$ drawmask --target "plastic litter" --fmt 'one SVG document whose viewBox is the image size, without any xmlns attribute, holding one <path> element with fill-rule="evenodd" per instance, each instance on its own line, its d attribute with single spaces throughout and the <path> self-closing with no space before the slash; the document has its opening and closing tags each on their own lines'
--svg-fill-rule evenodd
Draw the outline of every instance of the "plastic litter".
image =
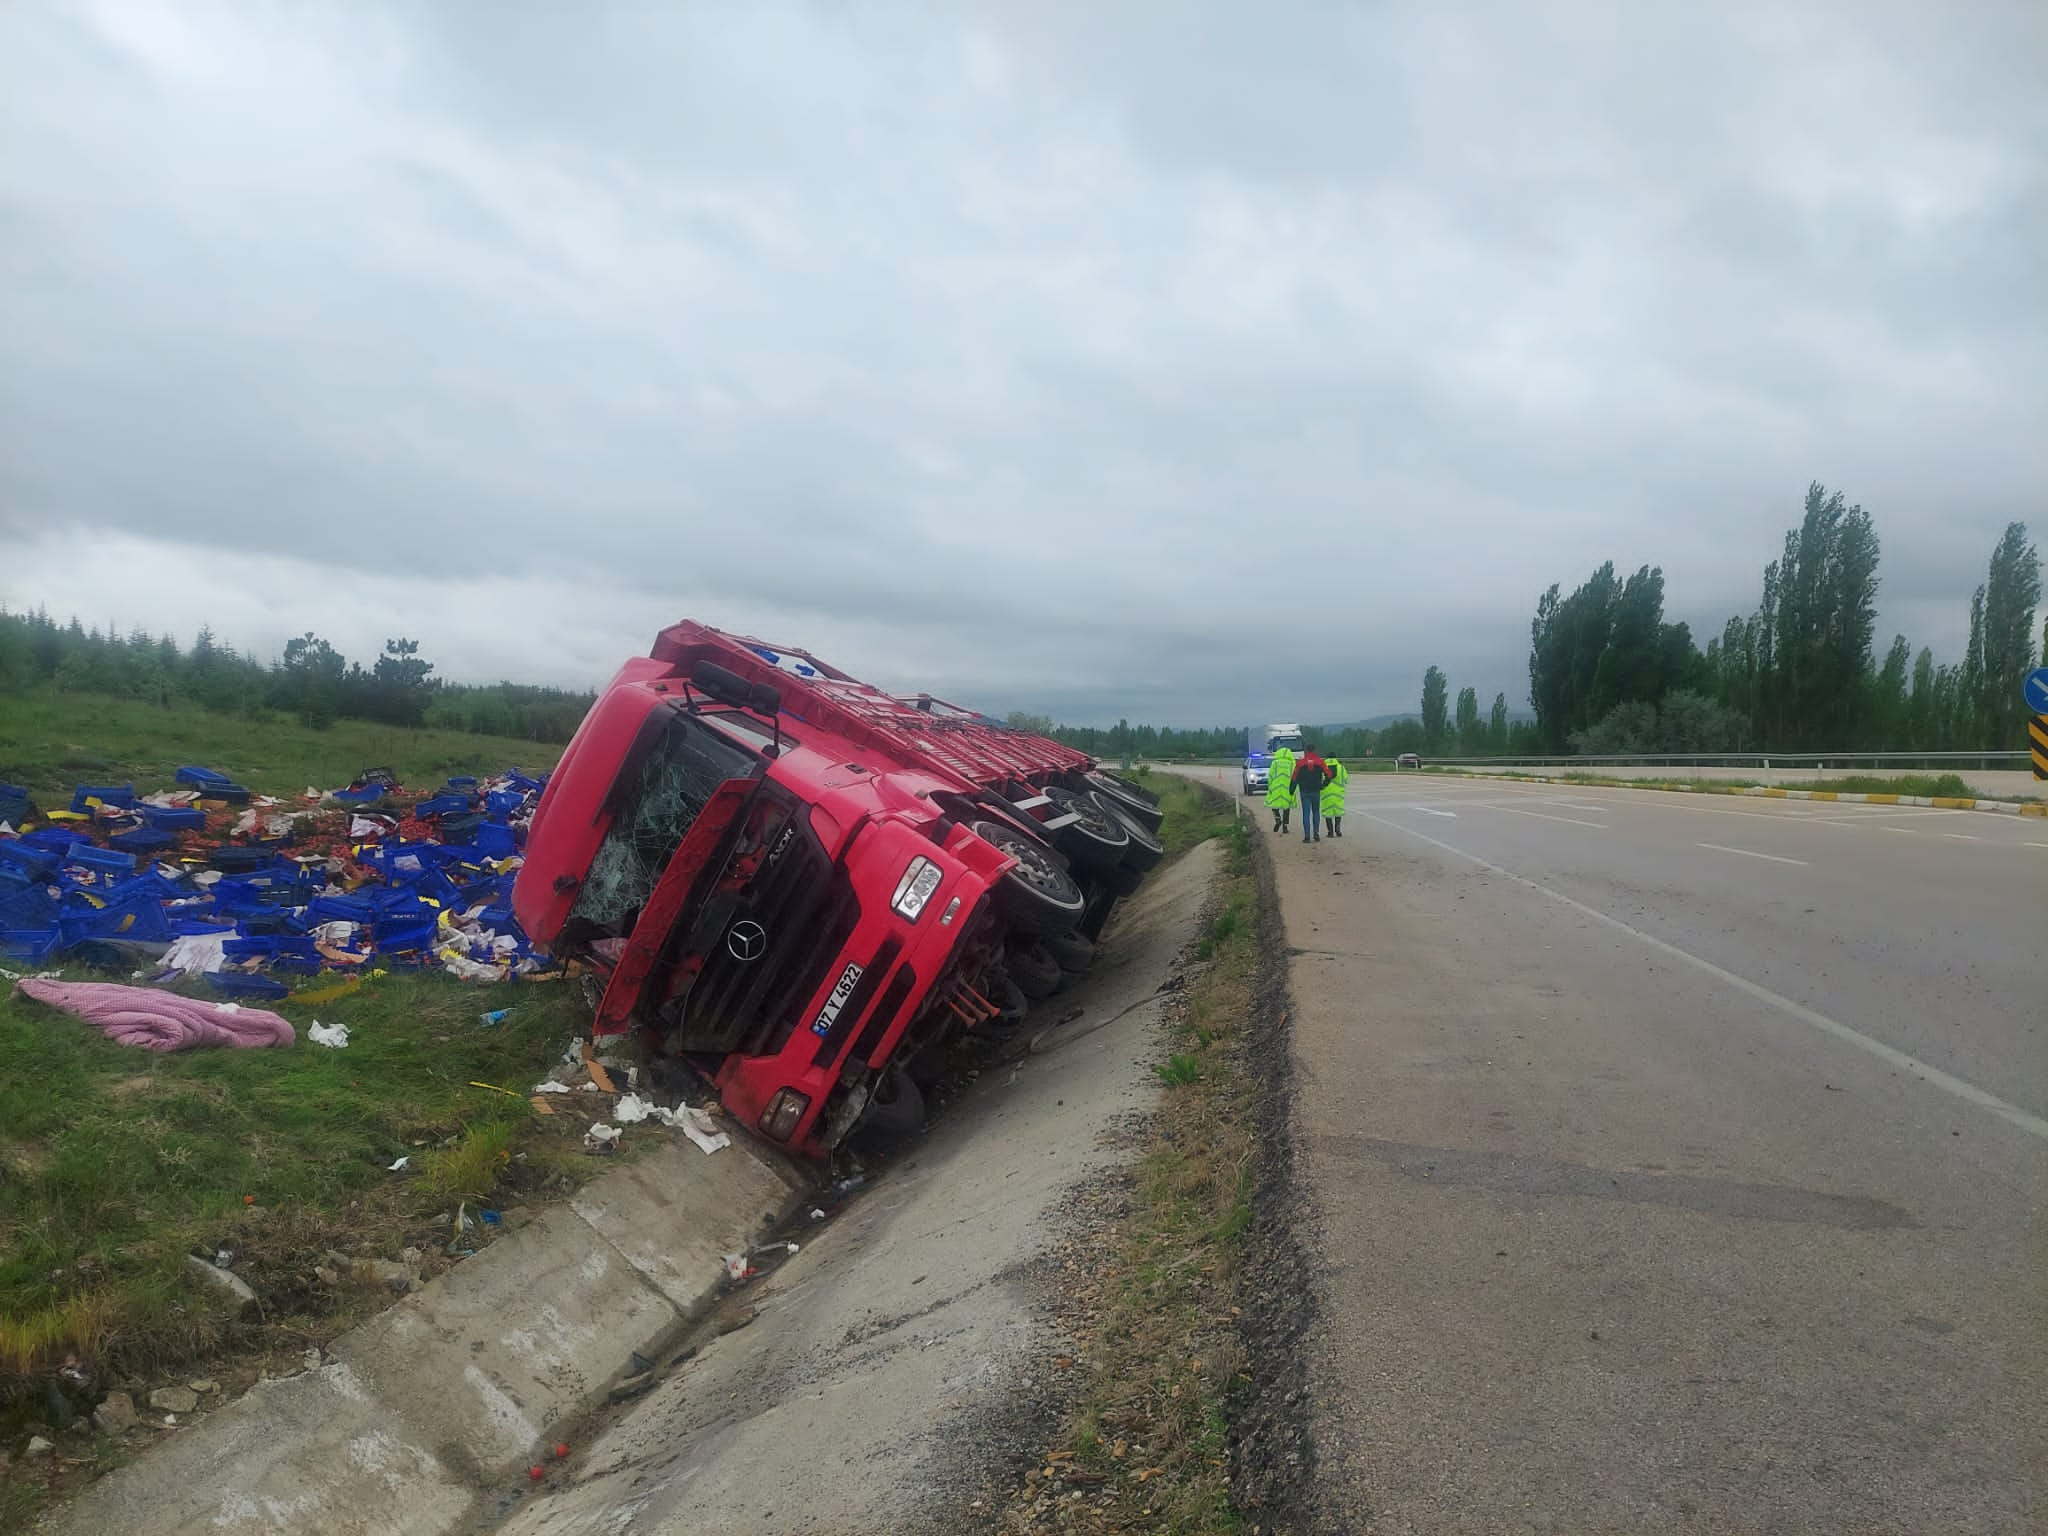
<svg viewBox="0 0 2048 1536">
<path fill-rule="evenodd" d="M 593 1151 L 607 1151 L 618 1140 L 622 1133 L 617 1127 L 602 1123 L 593 1123 L 587 1131 L 584 1140 L 587 1148 Z"/>
<path fill-rule="evenodd" d="M 550 1094 L 565 1093 L 570 1092 L 569 1085 L 552 1080 L 545 1080 L 535 1085 L 533 1092 Z"/>
<path fill-rule="evenodd" d="M 405 1155 L 400 1157 L 387 1167 L 387 1171 L 397 1172 L 407 1169 L 410 1164 L 410 1155 Z"/>
<path fill-rule="evenodd" d="M 485 1028 L 491 1028 L 504 1021 L 514 1011 L 509 1007 L 486 1011 L 478 1015 L 478 1026 Z"/>
<path fill-rule="evenodd" d="M 338 1049 L 348 1046 L 349 1032 L 347 1024 L 327 1026 L 315 1021 L 307 1029 L 308 1038 L 314 1043 L 331 1048 Z"/>
<path fill-rule="evenodd" d="M 742 1284 L 756 1272 L 750 1264 L 747 1254 L 737 1252 L 724 1255 L 723 1259 L 727 1280 L 734 1285 Z"/>
<path fill-rule="evenodd" d="M 730 1146 L 730 1136 L 718 1129 L 711 1117 L 703 1111 L 687 1104 L 669 1110 L 654 1105 L 634 1094 L 626 1094 L 613 1109 L 613 1118 L 621 1124 L 637 1123 L 652 1118 L 672 1128 L 680 1130 L 705 1153 L 710 1154 Z"/>
</svg>

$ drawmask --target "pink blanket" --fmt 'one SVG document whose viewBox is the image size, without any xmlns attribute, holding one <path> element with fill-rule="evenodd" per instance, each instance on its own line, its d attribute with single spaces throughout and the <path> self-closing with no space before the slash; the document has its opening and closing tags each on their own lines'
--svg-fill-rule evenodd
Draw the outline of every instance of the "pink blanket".
<svg viewBox="0 0 2048 1536">
<path fill-rule="evenodd" d="M 24 978 L 15 985 L 17 993 L 81 1017 L 118 1043 L 165 1051 L 209 1045 L 237 1047 L 285 1046 L 295 1042 L 293 1026 L 275 1013 L 228 1004 L 217 1004 L 154 989 L 116 984 Z"/>
</svg>

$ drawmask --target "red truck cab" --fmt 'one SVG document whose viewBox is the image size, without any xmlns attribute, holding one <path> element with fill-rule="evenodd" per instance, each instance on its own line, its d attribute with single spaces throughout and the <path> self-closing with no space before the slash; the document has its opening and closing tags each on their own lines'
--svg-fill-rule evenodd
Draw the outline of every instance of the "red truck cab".
<svg viewBox="0 0 2048 1536">
<path fill-rule="evenodd" d="M 1157 849 L 1142 792 L 1099 775 L 1085 754 L 934 701 L 893 699 L 808 655 L 683 622 L 662 631 L 651 656 L 627 662 L 599 697 L 551 776 L 530 832 L 513 902 L 528 935 L 563 958 L 584 958 L 606 978 L 595 1032 L 642 1031 L 653 1046 L 697 1063 L 733 1117 L 802 1155 L 822 1158 L 863 1119 L 902 1115 L 919 1094 L 910 1067 L 962 1032 L 1021 1012 L 1014 973 L 1084 948 Z"/>
</svg>

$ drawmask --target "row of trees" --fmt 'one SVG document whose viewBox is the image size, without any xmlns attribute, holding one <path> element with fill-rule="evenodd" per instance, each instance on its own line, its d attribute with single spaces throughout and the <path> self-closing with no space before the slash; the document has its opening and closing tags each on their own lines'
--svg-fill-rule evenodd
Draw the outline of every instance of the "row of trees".
<svg viewBox="0 0 2048 1536">
<path fill-rule="evenodd" d="M 0 611 L 0 693 L 40 686 L 161 702 L 195 703 L 216 711 L 247 714 L 271 709 L 320 728 L 338 719 L 359 719 L 406 727 L 432 726 L 550 742 L 567 742 L 595 695 L 503 683 L 485 687 L 454 684 L 438 678 L 413 638 L 392 638 L 369 667 L 350 661 L 327 641 L 309 632 L 288 642 L 280 656 L 268 662 L 237 651 L 203 627 L 188 650 L 170 636 L 135 631 L 126 636 L 84 627 L 76 617 L 62 626 L 41 609 L 29 615 Z"/>
<path fill-rule="evenodd" d="M 1554 584 L 1540 597 L 1531 629 L 1530 700 L 1536 714 L 1534 742 L 1544 752 L 1648 752 L 2006 749 L 2025 746 L 2021 680 L 2036 659 L 2034 615 L 2041 599 L 2040 559 L 2023 523 L 2009 524 L 1992 554 L 1986 581 L 1972 598 L 1969 642 L 1961 663 L 1941 664 L 1897 635 L 1880 663 L 1873 650 L 1880 542 L 1868 512 L 1816 482 L 1808 489 L 1802 522 L 1787 533 L 1781 557 L 1766 566 L 1759 605 L 1750 617 L 1734 616 L 1702 652 L 1685 624 L 1665 621 L 1662 569 L 1646 565 L 1624 580 L 1606 562 L 1567 597 Z M 1423 703 L 1427 723 L 1432 686 L 1426 678 Z"/>
</svg>

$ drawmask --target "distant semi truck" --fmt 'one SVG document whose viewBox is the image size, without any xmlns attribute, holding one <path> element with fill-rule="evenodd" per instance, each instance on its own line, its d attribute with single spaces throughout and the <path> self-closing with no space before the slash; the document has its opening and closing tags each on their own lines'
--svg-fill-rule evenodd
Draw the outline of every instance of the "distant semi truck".
<svg viewBox="0 0 2048 1536">
<path fill-rule="evenodd" d="M 1299 755 L 1305 744 L 1302 726 L 1294 723 L 1267 724 L 1262 731 L 1257 728 L 1248 728 L 1241 792 L 1246 795 L 1263 794 L 1268 786 L 1271 760 L 1274 753 L 1284 747 Z"/>
</svg>

